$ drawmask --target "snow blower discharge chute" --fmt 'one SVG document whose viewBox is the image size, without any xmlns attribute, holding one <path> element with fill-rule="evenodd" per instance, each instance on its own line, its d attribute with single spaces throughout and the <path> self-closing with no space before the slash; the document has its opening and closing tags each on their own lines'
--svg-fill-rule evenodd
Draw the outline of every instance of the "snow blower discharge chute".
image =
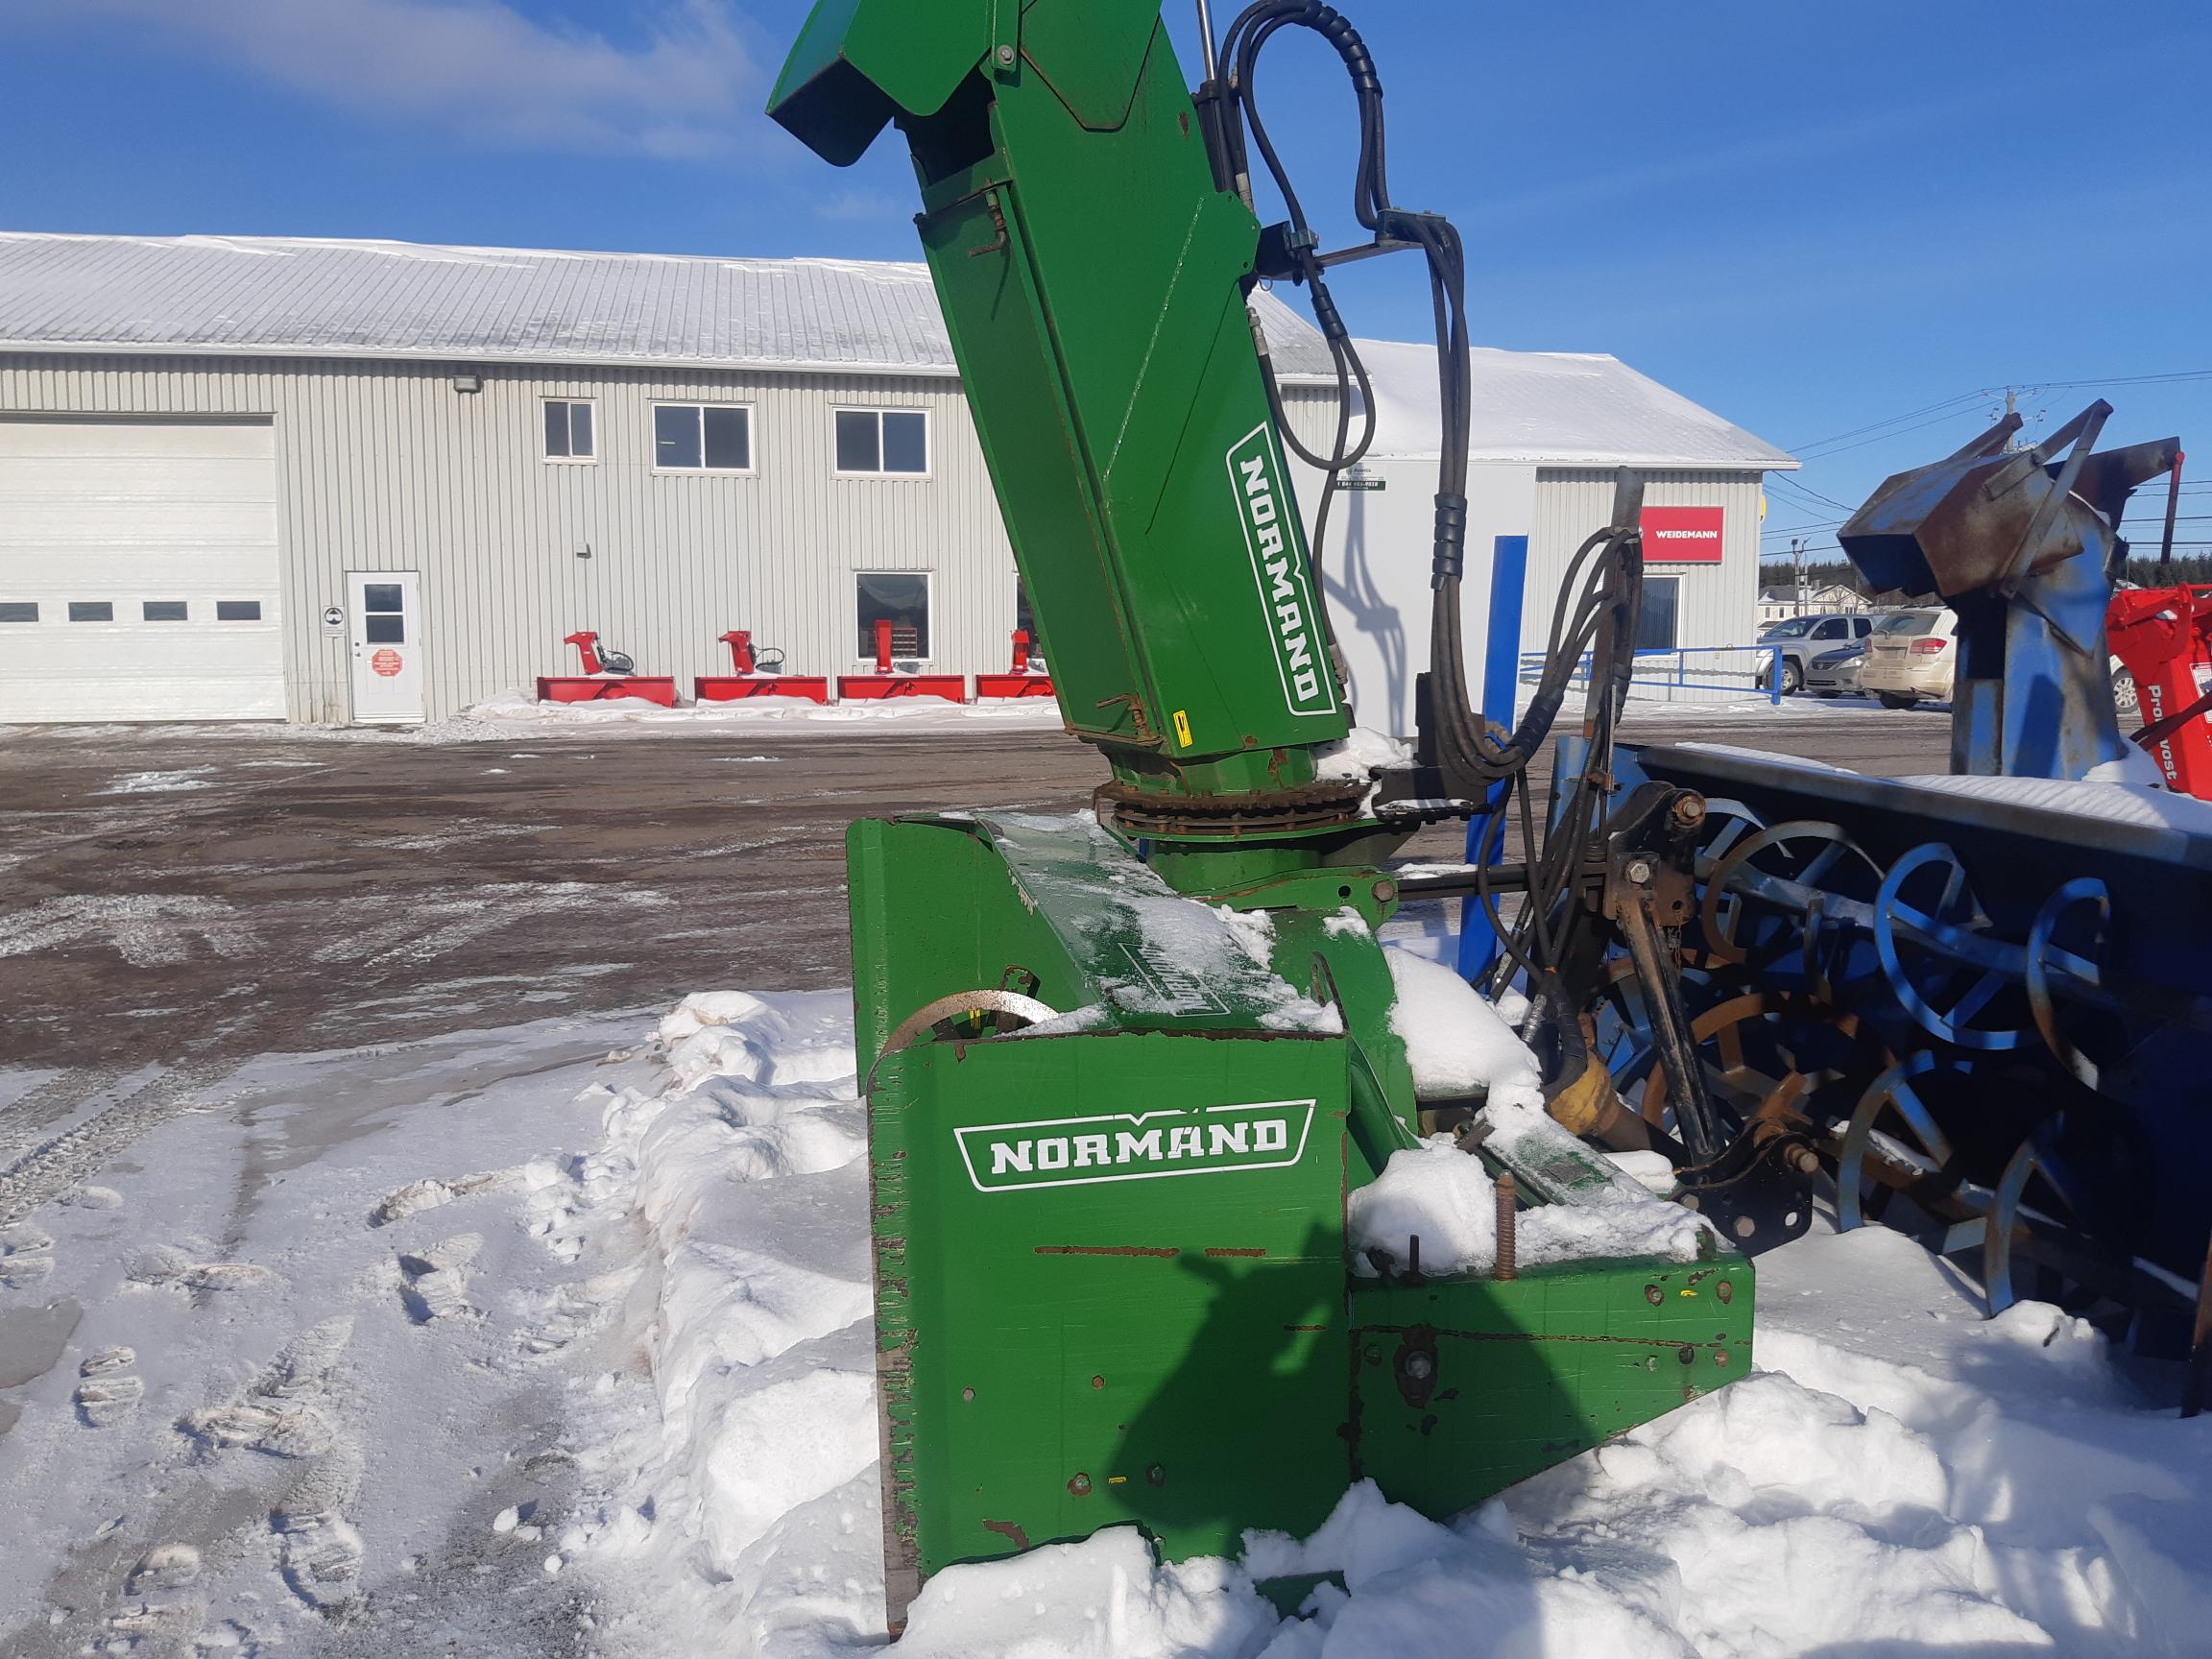
<svg viewBox="0 0 2212 1659">
<path fill-rule="evenodd" d="M 1461 240 L 1447 220 L 1395 206 L 1384 171 L 1381 79 L 1361 37 L 1336 11 L 1310 0 L 1259 0 L 1216 37 L 1201 5 L 1202 84 L 1188 91 L 1155 0 L 822 0 L 773 90 L 770 114 L 830 162 L 851 164 L 892 124 L 909 146 L 924 208 L 916 223 L 1068 731 L 1098 749 L 1109 776 L 1079 818 L 981 813 L 861 820 L 848 835 L 859 1062 L 869 1114 L 887 1595 L 892 1628 L 930 1573 L 1135 1523 L 1170 1557 L 1235 1551 L 1244 1528 L 1311 1531 L 1356 1479 L 1439 1519 L 1749 1371 L 1756 1251 L 1802 1233 L 1842 1137 L 1818 1088 L 1731 1077 L 1712 1022 L 1761 988 L 1714 940 L 1827 870 L 1771 872 L 1744 848 L 1790 846 L 1731 779 L 1615 750 L 1641 596 L 1640 485 L 1628 474 L 1566 572 L 1551 649 L 1522 711 L 1472 708 L 1461 643 L 1470 374 Z M 1318 521 L 1373 432 L 1363 367 L 1327 289 L 1338 264 L 1390 252 L 1420 257 L 1436 295 L 1442 437 L 1431 561 L 1431 650 L 1412 762 L 1379 773 L 1345 764 L 1345 686 L 1287 459 L 1322 469 Z M 1358 108 L 1356 243 L 1325 251 L 1278 159 L 1254 99 L 1256 58 L 1284 28 L 1312 31 L 1342 58 Z M 1493 1094 L 1432 1063 L 1436 1030 L 1497 1021 L 1463 980 L 1385 955 L 1376 932 L 1413 895 L 1468 898 L 1501 936 L 1492 988 L 1518 987 L 1543 1078 Z M 1341 409 L 1333 447 L 1310 452 L 1286 422 L 1251 296 L 1262 280 L 1306 289 L 1336 369 Z M 1476 875 L 1395 876 L 1385 863 L 1424 823 L 1476 819 L 1495 849 L 1511 813 L 1532 844 Z M 1397 1225 L 1396 1182 L 1442 1178 L 1479 1211 L 1475 1244 Z M 1626 1178 L 1600 1147 L 1663 1153 L 1675 1170 L 1671 1203 Z M 2022 624 L 2009 644 L 1967 648 L 1967 672 L 2001 676 L 2051 643 Z M 1527 802 L 1526 771 L 1573 698 L 1550 803 Z M 2027 479 L 2028 541 L 2083 529 Z M 1715 919 L 1716 863 L 1732 855 L 1751 897 Z M 2000 699 L 1975 707 L 1992 746 L 2032 718 Z M 1251 203 L 1260 167 L 1288 216 L 1263 227 Z M 2063 589 L 2035 549 L 2002 579 Z M 2044 955 L 2065 1003 L 2082 977 L 2055 948 Z M 2091 721 L 2066 736 L 2066 755 L 2111 748 Z M 1868 906 L 1817 909 L 1820 927 L 1849 926 Z"/>
</svg>

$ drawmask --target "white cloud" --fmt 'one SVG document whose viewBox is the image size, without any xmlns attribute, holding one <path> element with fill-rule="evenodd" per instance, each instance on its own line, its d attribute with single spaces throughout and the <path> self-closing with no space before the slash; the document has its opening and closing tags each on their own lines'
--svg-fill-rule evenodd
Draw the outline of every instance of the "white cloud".
<svg viewBox="0 0 2212 1659">
<path fill-rule="evenodd" d="M 730 150 L 756 129 L 763 80 L 741 34 L 741 20 L 720 0 L 675 0 L 653 12 L 635 44 L 619 44 L 603 34 L 535 21 L 501 0 L 70 0 L 50 7 L 45 21 L 61 26 L 98 16 L 142 21 L 162 36 L 303 93 L 361 113 L 421 124 L 486 142 L 522 147 L 693 156 Z"/>
</svg>

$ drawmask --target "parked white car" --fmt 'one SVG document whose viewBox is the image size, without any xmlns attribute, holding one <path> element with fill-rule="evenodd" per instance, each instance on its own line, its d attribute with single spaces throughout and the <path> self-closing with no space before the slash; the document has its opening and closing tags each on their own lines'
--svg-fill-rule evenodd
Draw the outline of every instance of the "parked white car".
<svg viewBox="0 0 2212 1659">
<path fill-rule="evenodd" d="M 1948 701 L 1953 695 L 1957 663 L 1956 613 L 1946 607 L 1895 612 L 1877 617 L 1858 676 L 1859 689 L 1874 694 L 1886 708 L 1906 709 L 1922 700 Z M 2114 657 L 2108 661 L 2116 710 L 2123 718 L 2137 714 L 2139 696 L 2132 674 Z"/>
<path fill-rule="evenodd" d="M 1859 677 L 1861 690 L 1873 693 L 1886 708 L 1908 709 L 1922 700 L 1947 701 L 1952 695 L 1957 658 L 1956 614 L 1948 607 L 1892 612 L 1876 618 Z"/>
</svg>

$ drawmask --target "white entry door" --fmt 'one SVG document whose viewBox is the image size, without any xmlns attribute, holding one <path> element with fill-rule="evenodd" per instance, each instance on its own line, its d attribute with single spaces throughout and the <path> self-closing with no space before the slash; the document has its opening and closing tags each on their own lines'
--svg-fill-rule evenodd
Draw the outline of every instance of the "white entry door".
<svg viewBox="0 0 2212 1659">
<path fill-rule="evenodd" d="M 348 576 L 353 718 L 358 724 L 415 723 L 424 720 L 423 668 L 419 574 L 414 572 L 349 572 Z"/>
</svg>

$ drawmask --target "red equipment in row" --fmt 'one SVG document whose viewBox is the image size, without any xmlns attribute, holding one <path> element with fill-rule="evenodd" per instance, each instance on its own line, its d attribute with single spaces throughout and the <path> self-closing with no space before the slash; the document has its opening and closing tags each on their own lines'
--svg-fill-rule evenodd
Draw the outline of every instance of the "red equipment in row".
<svg viewBox="0 0 2212 1659">
<path fill-rule="evenodd" d="M 795 697 L 825 705 L 830 698 L 827 677 L 786 674 L 782 670 L 782 652 L 765 647 L 757 652 L 749 630 L 733 630 L 718 637 L 733 650 L 733 673 L 729 676 L 695 676 L 695 695 L 699 702 L 724 702 L 761 697 Z"/>
<path fill-rule="evenodd" d="M 677 698 L 673 677 L 637 675 L 631 659 L 621 653 L 600 650 L 597 632 L 580 631 L 565 637 L 564 642 L 577 647 L 582 662 L 581 676 L 540 676 L 537 682 L 538 700 L 543 702 L 575 703 L 622 698 L 638 698 L 672 709 Z"/>
<path fill-rule="evenodd" d="M 2212 799 L 2212 586 L 2121 589 L 2112 596 L 2106 617 L 2109 646 L 2135 680 L 2145 730 L 2134 737 L 2157 762 L 2171 789 L 2203 799 Z"/>
<path fill-rule="evenodd" d="M 903 697 L 929 697 L 959 703 L 967 701 L 964 675 L 894 671 L 894 659 L 919 657 L 919 631 L 910 626 L 899 626 L 884 618 L 875 623 L 876 664 L 873 674 L 840 676 L 837 685 L 840 701 L 866 701 Z"/>
<path fill-rule="evenodd" d="M 672 709 L 677 701 L 673 677 L 637 675 L 628 655 L 601 648 L 596 631 L 579 631 L 564 637 L 580 652 L 582 674 L 538 678 L 539 701 L 571 703 L 637 697 Z M 755 647 L 750 630 L 731 630 L 718 637 L 732 648 L 732 674 L 694 677 L 694 691 L 698 702 L 729 702 L 764 697 L 794 697 L 824 705 L 830 701 L 828 677 L 784 673 L 781 650 Z M 927 697 L 964 704 L 968 699 L 965 676 L 897 668 L 896 661 L 919 656 L 919 631 L 883 620 L 875 624 L 876 659 L 874 674 L 839 676 L 836 686 L 839 700 L 870 701 L 901 697 Z M 1053 681 L 1034 655 L 1030 633 L 1014 630 L 1012 661 L 1008 671 L 975 675 L 976 699 L 998 700 L 1054 696 Z"/>
<path fill-rule="evenodd" d="M 977 700 L 1054 696 L 1054 686 L 1048 673 L 1041 668 L 1032 655 L 1032 640 L 1028 631 L 1018 629 L 1012 635 L 1013 647 L 1011 667 L 1007 672 L 997 674 L 978 673 L 974 679 Z"/>
</svg>

